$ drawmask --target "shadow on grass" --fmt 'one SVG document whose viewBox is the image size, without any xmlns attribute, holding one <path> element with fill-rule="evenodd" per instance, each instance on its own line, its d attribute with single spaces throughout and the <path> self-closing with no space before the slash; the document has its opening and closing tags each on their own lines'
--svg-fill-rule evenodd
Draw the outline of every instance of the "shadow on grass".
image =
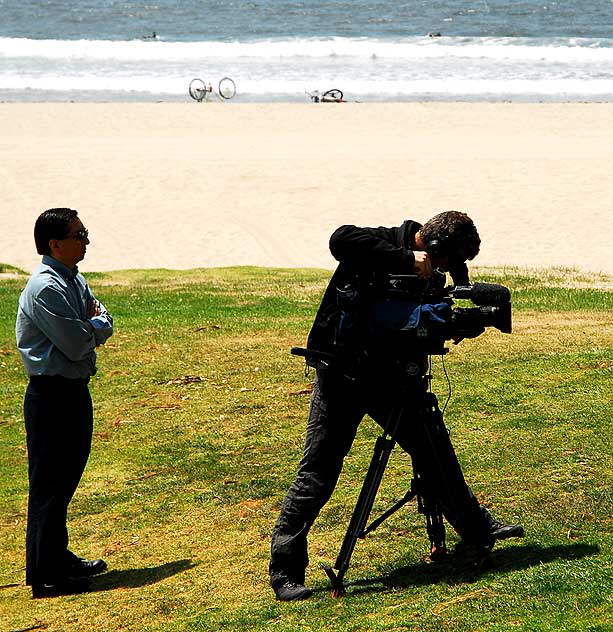
<svg viewBox="0 0 613 632">
<path fill-rule="evenodd" d="M 415 564 L 399 568 L 388 574 L 369 579 L 350 581 L 345 584 L 350 594 L 381 592 L 405 587 L 427 585 L 445 582 L 450 585 L 473 582 L 486 573 L 505 573 L 524 569 L 558 560 L 577 560 L 584 557 L 598 554 L 601 550 L 597 545 L 575 543 L 573 544 L 542 547 L 535 545 L 513 546 L 495 551 L 481 563 L 477 563 L 473 560 L 450 555 L 447 560 L 435 563 Z"/>
<path fill-rule="evenodd" d="M 119 588 L 136 588 L 154 584 L 167 578 L 197 566 L 189 559 L 185 559 L 163 564 L 159 566 L 136 569 L 116 570 L 112 570 L 97 577 L 93 578 L 91 587 L 88 592 L 98 592 L 111 590 Z"/>
</svg>

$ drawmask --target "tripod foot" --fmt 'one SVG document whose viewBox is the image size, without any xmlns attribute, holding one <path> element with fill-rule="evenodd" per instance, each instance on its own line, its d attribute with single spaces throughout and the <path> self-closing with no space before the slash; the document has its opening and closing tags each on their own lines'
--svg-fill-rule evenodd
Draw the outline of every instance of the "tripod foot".
<svg viewBox="0 0 613 632">
<path fill-rule="evenodd" d="M 440 545 L 432 545 L 430 552 L 430 560 L 433 562 L 441 561 L 447 557 L 447 549 L 444 543 Z"/>
<path fill-rule="evenodd" d="M 346 595 L 346 591 L 342 581 L 342 577 L 340 572 L 338 576 L 331 567 L 327 566 L 321 566 L 326 573 L 332 585 L 332 590 L 331 597 L 336 598 L 342 597 Z"/>
<path fill-rule="evenodd" d="M 460 541 L 455 548 L 454 555 L 463 559 L 476 566 L 483 566 L 489 558 L 494 544 L 480 545 L 471 544 Z"/>
<path fill-rule="evenodd" d="M 341 598 L 345 596 L 346 596 L 346 591 L 343 586 L 342 588 L 338 589 L 333 589 L 331 593 L 331 597 L 334 598 Z"/>
</svg>

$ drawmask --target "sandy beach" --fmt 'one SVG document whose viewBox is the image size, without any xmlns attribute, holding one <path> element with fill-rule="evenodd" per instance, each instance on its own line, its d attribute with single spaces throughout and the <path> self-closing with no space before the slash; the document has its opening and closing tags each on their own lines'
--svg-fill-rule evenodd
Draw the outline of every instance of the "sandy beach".
<svg viewBox="0 0 613 632">
<path fill-rule="evenodd" d="M 482 237 L 482 250 L 474 264 L 535 267 L 564 266 L 613 274 L 613 252 L 610 227 L 613 216 L 613 104 L 406 103 L 402 104 L 227 104 L 197 103 L 0 104 L 0 222 L 0 261 L 31 271 L 38 261 L 32 238 L 33 221 L 43 209 L 59 205 L 77 208 L 92 240 L 82 271 L 161 267 L 176 269 L 241 265 L 332 268 L 334 264 L 327 247 L 329 235 L 339 224 L 396 225 L 408 218 L 424 221 L 441 210 L 463 210 L 473 217 Z"/>
</svg>

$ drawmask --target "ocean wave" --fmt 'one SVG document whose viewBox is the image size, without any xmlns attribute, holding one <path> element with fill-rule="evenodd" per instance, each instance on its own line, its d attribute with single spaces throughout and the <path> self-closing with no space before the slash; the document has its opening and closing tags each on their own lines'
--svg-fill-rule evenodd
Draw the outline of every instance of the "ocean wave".
<svg viewBox="0 0 613 632">
<path fill-rule="evenodd" d="M 527 38 L 411 37 L 400 39 L 349 38 L 334 37 L 330 38 L 298 38 L 277 40 L 170 42 L 159 40 L 108 41 L 104 40 L 41 40 L 21 38 L 0 38 L 0 58 L 10 59 L 31 58 L 72 61 L 76 60 L 153 61 L 168 62 L 205 60 L 219 58 L 228 59 L 249 58 L 254 59 L 313 58 L 336 57 L 417 60 L 459 58 L 522 61 L 541 61 L 551 63 L 613 63 L 613 38 Z"/>
<path fill-rule="evenodd" d="M 441 97 L 482 96 L 486 97 L 507 95 L 511 96 L 530 95 L 547 97 L 558 96 L 579 97 L 584 96 L 613 98 L 613 83 L 609 80 L 558 79 L 538 80 L 525 79 L 509 80 L 474 80 L 457 78 L 441 80 L 418 80 L 382 81 L 353 79 L 327 85 L 316 85 L 300 80 L 248 80 L 236 79 L 238 99 L 272 95 L 277 97 L 306 98 L 305 93 L 316 87 L 320 89 L 341 88 L 349 100 L 365 97 L 385 98 L 391 100 L 395 97 L 417 97 L 421 95 L 433 95 Z M 81 93 L 100 92 L 187 95 L 189 78 L 167 77 L 116 77 L 49 75 L 42 77 L 18 75 L 0 75 L 0 84 L 3 90 L 40 92 L 55 91 Z"/>
</svg>

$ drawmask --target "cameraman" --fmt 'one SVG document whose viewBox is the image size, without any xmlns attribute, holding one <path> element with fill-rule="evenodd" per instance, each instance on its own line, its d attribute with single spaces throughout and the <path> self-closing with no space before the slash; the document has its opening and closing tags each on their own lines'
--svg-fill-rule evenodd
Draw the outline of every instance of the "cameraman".
<svg viewBox="0 0 613 632">
<path fill-rule="evenodd" d="M 304 453 L 294 481 L 288 491 L 272 533 L 270 571 L 270 583 L 278 599 L 286 601 L 308 598 L 312 593 L 305 585 L 305 570 L 308 564 L 307 535 L 318 514 L 332 494 L 361 419 L 368 413 L 383 428 L 390 410 L 389 389 L 383 364 L 369 364 L 369 360 L 350 377 L 347 358 L 353 358 L 358 362 L 359 348 L 349 340 L 341 350 L 343 363 L 317 366 L 307 426 Z M 308 338 L 307 349 L 339 355 L 338 338 L 340 311 L 338 303 L 339 288 L 358 288 L 358 293 L 378 278 L 392 274 L 415 274 L 426 280 L 436 268 L 450 272 L 455 284 L 463 285 L 469 282 L 466 260 L 472 260 L 479 251 L 480 239 L 472 220 L 464 213 L 449 211 L 437 215 L 423 225 L 409 220 L 396 228 L 363 228 L 345 225 L 336 230 L 330 238 L 330 249 L 339 264 L 325 292 Z M 436 491 L 443 514 L 465 543 L 487 549 L 497 540 L 524 535 L 520 525 L 505 525 L 497 521 L 477 500 L 465 481 L 457 460 L 453 454 L 443 463 L 445 485 L 438 485 Z M 393 437 L 415 462 L 424 451 L 423 437 L 417 436 L 410 424 L 402 424 Z"/>
</svg>

